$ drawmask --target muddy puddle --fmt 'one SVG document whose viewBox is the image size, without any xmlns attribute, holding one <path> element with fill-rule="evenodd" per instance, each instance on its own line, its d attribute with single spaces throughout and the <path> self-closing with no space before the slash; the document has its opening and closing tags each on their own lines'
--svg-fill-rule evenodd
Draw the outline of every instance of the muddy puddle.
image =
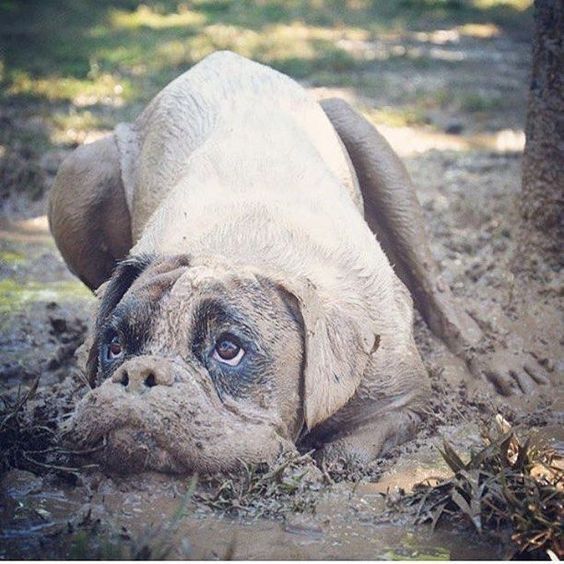
<svg viewBox="0 0 564 564">
<path fill-rule="evenodd" d="M 56 68 L 52 91 L 63 97 L 75 80 L 64 50 L 43 50 L 43 41 L 36 42 L 40 52 L 23 58 L 37 66 L 37 77 L 22 80 L 22 94 L 5 96 L 0 107 L 0 198 L 0 431 L 3 441 L 0 452 L 0 559 L 122 558 L 265 559 L 498 559 L 514 554 L 509 535 L 478 534 L 467 520 L 442 519 L 433 532 L 430 524 L 414 526 L 415 514 L 401 509 L 402 491 L 409 492 L 415 484 L 433 478 L 449 478 L 453 473 L 440 454 L 444 438 L 467 461 L 473 449 L 479 449 L 481 430 L 500 414 L 520 433 L 532 434 L 564 456 L 563 274 L 542 267 L 527 287 L 519 288 L 511 266 L 520 217 L 518 211 L 530 51 L 529 30 L 532 20 L 524 12 L 518 26 L 450 23 L 432 33 L 418 33 L 423 22 L 416 16 L 417 33 L 379 33 L 375 41 L 339 34 L 339 46 L 363 66 L 316 73 L 307 88 L 320 97 L 341 96 L 374 120 L 405 163 L 416 184 L 435 258 L 454 294 L 496 344 L 525 348 L 548 372 L 552 383 L 522 397 L 495 397 L 479 382 L 470 382 L 463 363 L 436 340 L 416 313 L 415 339 L 431 379 L 430 416 L 413 440 L 391 451 L 369 468 L 325 476 L 292 494 L 272 490 L 270 497 L 249 496 L 236 485 L 158 475 L 111 477 L 92 467 L 89 458 L 56 457 L 52 451 L 58 427 L 84 392 L 80 367 L 81 349 L 95 299 L 67 269 L 48 231 L 46 195 L 58 166 L 77 143 L 102 137 L 118 122 L 130 120 L 153 93 L 151 83 L 163 84 L 180 70 L 176 49 L 171 50 L 172 60 L 160 49 L 184 29 L 167 25 L 156 35 L 164 16 L 143 7 L 129 16 L 158 22 L 144 27 L 142 36 L 154 46 L 138 64 L 127 53 L 113 84 L 112 62 L 87 58 L 90 94 L 48 100 L 42 93 Z M 41 23 L 27 13 L 15 26 L 3 26 L 11 39 L 41 32 Z M 105 9 L 94 4 L 86 27 L 79 27 L 67 46 L 84 36 L 106 46 L 107 38 L 89 27 Z M 205 30 L 226 35 L 220 9 Z M 129 80 L 138 100 L 120 95 Z M 288 28 L 303 41 L 304 23 Z M 479 18 L 492 18 L 495 2 L 479 3 L 491 5 Z M 16 66 L 6 59 L 7 86 Z M 28 40 L 23 51 L 16 41 L 14 53 L 34 52 Z M 24 406 L 24 398 L 37 381 L 37 391 Z M 257 33 L 273 31 L 265 19 Z M 106 78 L 113 91 L 104 95 Z"/>
<path fill-rule="evenodd" d="M 314 513 L 288 515 L 283 519 L 235 518 L 215 512 L 191 499 L 190 481 L 158 476 L 148 476 L 117 480 L 101 476 L 90 476 L 88 486 L 63 487 L 54 483 L 46 484 L 30 473 L 14 471 L 4 477 L 2 500 L 1 558 L 30 558 L 45 554 L 56 558 L 127 557 L 139 555 L 173 558 L 218 559 L 413 559 L 434 560 L 494 558 L 503 556 L 499 544 L 482 539 L 467 530 L 443 529 L 431 533 L 428 527 L 415 527 L 407 521 L 393 523 L 384 514 L 385 498 L 369 484 L 342 483 L 320 492 Z"/>
</svg>

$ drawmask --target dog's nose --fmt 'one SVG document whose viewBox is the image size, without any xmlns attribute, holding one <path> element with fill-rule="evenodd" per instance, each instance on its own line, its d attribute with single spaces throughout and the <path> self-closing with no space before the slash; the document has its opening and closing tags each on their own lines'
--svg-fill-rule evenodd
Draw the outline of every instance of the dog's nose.
<svg viewBox="0 0 564 564">
<path fill-rule="evenodd" d="M 172 386 L 173 380 L 170 368 L 167 362 L 149 357 L 133 358 L 126 362 L 116 370 L 112 377 L 112 381 L 125 387 L 127 391 L 142 393 L 155 386 Z"/>
</svg>

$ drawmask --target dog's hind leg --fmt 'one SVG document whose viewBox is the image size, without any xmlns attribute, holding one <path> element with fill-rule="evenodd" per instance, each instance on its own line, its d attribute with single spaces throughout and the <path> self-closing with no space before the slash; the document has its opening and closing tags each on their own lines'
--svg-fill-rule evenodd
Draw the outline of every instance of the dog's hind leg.
<svg viewBox="0 0 564 564">
<path fill-rule="evenodd" d="M 119 155 L 115 137 L 111 135 L 93 143 L 79 147 L 65 160 L 59 170 L 49 197 L 49 225 L 58 247 L 69 268 L 92 290 L 109 278 L 118 260 L 126 256 L 132 244 L 130 213 L 127 205 L 122 181 Z"/>
<path fill-rule="evenodd" d="M 424 225 L 423 214 L 410 178 L 402 162 L 381 134 L 367 121 L 342 100 L 330 99 L 320 103 L 347 149 L 357 175 L 364 201 L 365 219 L 375 234 L 398 275 L 411 292 L 418 309 L 433 332 L 447 344 L 451 351 L 465 359 L 473 373 L 484 377 L 495 385 L 498 390 L 505 394 L 531 389 L 531 384 L 546 382 L 546 377 L 528 353 L 507 351 L 501 363 L 484 352 L 484 336 L 474 320 L 456 302 L 431 253 Z M 477 350 L 482 350 L 483 355 L 475 354 Z"/>
</svg>

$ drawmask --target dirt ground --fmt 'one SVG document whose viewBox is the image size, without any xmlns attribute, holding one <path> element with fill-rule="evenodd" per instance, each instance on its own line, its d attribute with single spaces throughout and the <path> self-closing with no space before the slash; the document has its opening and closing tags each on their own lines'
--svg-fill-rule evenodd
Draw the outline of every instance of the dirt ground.
<svg viewBox="0 0 564 564">
<path fill-rule="evenodd" d="M 363 472 L 334 469 L 322 476 L 307 458 L 291 461 L 275 478 L 249 474 L 246 480 L 224 477 L 194 479 L 155 475 L 118 477 L 105 475 L 84 457 L 67 456 L 65 466 L 48 452 L 56 429 L 85 391 L 77 351 L 83 341 L 95 301 L 88 291 L 69 273 L 50 236 L 45 215 L 48 190 L 60 162 L 72 147 L 65 144 L 29 151 L 5 131 L 41 129 L 42 116 L 23 112 L 7 101 L 0 109 L 4 130 L 1 156 L 12 159 L 2 169 L 3 196 L 0 223 L 0 387 L 4 399 L 2 431 L 10 427 L 6 417 L 39 376 L 38 391 L 20 408 L 17 441 L 28 441 L 29 446 L 3 444 L 4 460 L 0 484 L 0 558 L 109 558 L 140 557 L 288 559 L 467 559 L 500 558 L 512 554 L 509 539 L 487 534 L 480 536 L 462 522 L 444 523 L 433 532 L 428 526 L 414 526 L 413 517 L 393 508 L 403 492 L 430 476 L 446 477 L 452 474 L 437 450 L 445 438 L 463 454 L 480 443 L 480 430 L 500 412 L 518 433 L 531 433 L 564 455 L 562 275 L 539 266 L 535 280 L 517 281 L 510 270 L 519 218 L 517 212 L 530 45 L 526 33 L 503 33 L 487 36 L 487 26 L 465 35 L 458 28 L 385 37 L 379 40 L 343 39 L 342 50 L 377 60 L 380 54 L 393 52 L 412 61 L 376 69 L 368 66 L 350 76 L 347 83 L 334 86 L 307 79 L 301 81 L 316 97 L 342 96 L 370 117 L 402 156 L 414 180 L 426 218 L 433 252 L 456 296 L 484 330 L 499 344 L 525 347 L 549 372 L 553 383 L 529 395 L 508 398 L 492 395 L 481 382 L 471 381 L 464 366 L 431 334 L 419 316 L 416 321 L 416 339 L 432 381 L 431 415 L 415 439 L 397 448 Z M 441 107 L 413 104 L 406 109 L 405 97 L 422 91 L 445 98 Z M 38 194 L 13 190 L 9 183 L 40 183 Z M 79 141 L 95 139 L 107 130 L 93 127 Z M 44 421 L 47 429 L 25 433 L 25 425 Z M 470 86 L 479 97 L 462 96 Z M 417 63 L 421 55 L 429 57 L 430 64 Z"/>
</svg>

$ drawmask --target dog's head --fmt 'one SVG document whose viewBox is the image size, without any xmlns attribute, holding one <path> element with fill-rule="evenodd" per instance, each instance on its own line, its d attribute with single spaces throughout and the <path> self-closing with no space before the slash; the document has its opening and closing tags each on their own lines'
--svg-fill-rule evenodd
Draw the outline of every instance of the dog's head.
<svg viewBox="0 0 564 564">
<path fill-rule="evenodd" d="M 192 259 L 186 256 L 163 257 L 137 256 L 123 261 L 103 289 L 87 369 L 92 389 L 79 404 L 71 421 L 71 432 L 81 444 L 91 446 L 105 439 L 106 447 L 99 456 L 107 465 L 121 471 L 149 469 L 178 472 L 228 470 L 244 464 L 273 460 L 282 449 L 290 447 L 303 429 L 315 426 L 343 406 L 354 392 L 377 339 L 352 308 L 340 309 L 335 301 L 323 296 L 308 280 L 290 280 L 284 276 L 232 265 L 218 259 Z"/>
</svg>

